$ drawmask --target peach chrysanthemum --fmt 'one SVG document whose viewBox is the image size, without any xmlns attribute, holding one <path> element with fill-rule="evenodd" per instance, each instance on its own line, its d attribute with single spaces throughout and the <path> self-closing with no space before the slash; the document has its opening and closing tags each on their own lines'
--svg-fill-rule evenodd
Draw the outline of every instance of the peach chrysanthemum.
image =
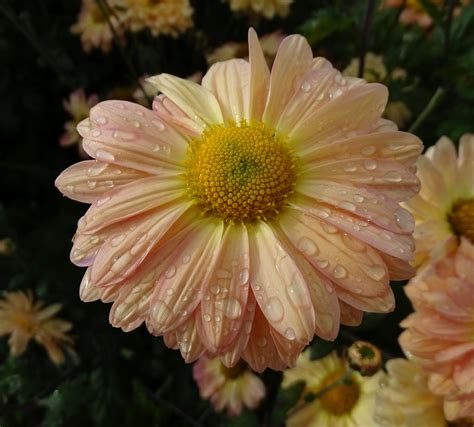
<svg viewBox="0 0 474 427">
<path fill-rule="evenodd" d="M 72 327 L 71 323 L 55 317 L 55 315 L 61 308 L 61 304 L 55 304 L 45 307 L 41 301 L 34 302 L 31 290 L 26 292 L 18 291 L 6 292 L 0 302 L 0 336 L 10 334 L 9 343 L 10 351 L 12 356 L 18 356 L 24 353 L 30 340 L 34 339 L 38 343 L 45 348 L 51 360 L 56 364 L 61 364 L 64 360 L 63 348 L 71 351 L 73 340 L 67 333 Z"/>
<path fill-rule="evenodd" d="M 226 409 L 229 416 L 235 416 L 239 415 L 244 407 L 251 409 L 256 408 L 264 397 L 266 393 L 264 384 L 261 379 L 250 370 L 241 362 L 231 368 L 226 367 L 218 358 L 213 359 L 209 359 L 202 357 L 193 365 L 193 375 L 203 399 L 209 399 L 216 411 L 220 412 Z"/>
<path fill-rule="evenodd" d="M 162 34 L 176 37 L 180 34 L 193 26 L 192 18 L 193 10 L 189 0 L 123 0 L 125 9 L 121 19 L 125 26 L 134 32 L 141 31 L 147 27 L 155 37 Z"/>
<path fill-rule="evenodd" d="M 399 17 L 399 22 L 404 25 L 412 25 L 416 24 L 425 29 L 429 29 L 433 23 L 431 16 L 426 12 L 423 6 L 422 1 L 418 0 L 384 0 L 382 3 L 382 7 L 391 8 L 398 8 L 403 7 Z M 442 4 L 442 0 L 432 0 L 433 4 L 438 7 Z"/>
<path fill-rule="evenodd" d="M 66 112 L 68 112 L 72 119 L 66 122 L 64 125 L 65 132 L 61 137 L 59 142 L 61 146 L 65 147 L 77 144 L 82 157 L 88 157 L 80 145 L 81 137 L 76 128 L 79 123 L 88 117 L 90 108 L 97 104 L 98 100 L 98 96 L 94 93 L 87 98 L 83 89 L 78 89 L 70 94 L 69 99 L 63 101 L 63 105 Z"/>
<path fill-rule="evenodd" d="M 111 48 L 113 39 L 113 34 L 107 21 L 100 7 L 95 0 L 82 0 L 82 4 L 80 12 L 78 16 L 78 20 L 71 28 L 71 32 L 80 36 L 82 45 L 85 52 L 89 52 L 94 48 L 99 48 L 104 52 L 109 52 Z M 109 16 L 111 22 L 119 36 L 123 36 L 123 29 L 118 22 L 116 13 Z M 108 2 L 109 6 L 115 11 L 116 7 L 117 0 Z"/>
<path fill-rule="evenodd" d="M 294 0 L 229 0 L 230 4 L 230 9 L 234 12 L 239 12 L 241 11 L 249 13 L 253 13 L 264 16 L 267 19 L 272 19 L 276 16 L 284 17 L 288 15 L 290 7 Z"/>
<path fill-rule="evenodd" d="M 180 349 L 187 362 L 205 354 L 211 358 L 219 356 L 226 366 L 233 366 L 242 357 L 254 370 L 281 369 L 294 363 L 298 355 L 316 334 L 326 339 L 336 338 L 340 322 L 351 326 L 360 323 L 363 311 L 386 312 L 393 310 L 394 300 L 388 279 L 408 278 L 414 273 L 409 265 L 413 252 L 413 217 L 398 204 L 417 193 L 419 184 L 413 170 L 422 145 L 416 136 L 398 131 L 393 123 L 380 118 L 387 99 L 386 87 L 351 78 L 346 79 L 323 58 L 313 58 L 311 48 L 302 36 L 288 36 L 281 44 L 270 74 L 255 32 L 249 30 L 250 62 L 238 59 L 213 65 L 204 77 L 201 85 L 163 73 L 150 79 L 162 94 L 155 99 L 152 111 L 138 105 L 120 101 L 105 101 L 91 109 L 91 129 L 81 128 L 84 149 L 97 160 L 73 165 L 58 177 L 55 185 L 71 199 L 93 204 L 79 223 L 70 259 L 77 265 L 89 267 L 80 288 L 83 300 L 115 301 L 110 314 L 110 323 L 129 332 L 145 321 L 151 333 L 164 336 L 167 346 Z"/>
<path fill-rule="evenodd" d="M 376 426 L 405 427 L 448 427 L 444 416 L 442 399 L 431 392 L 428 387 L 428 374 L 415 362 L 400 358 L 389 360 L 386 365 L 388 374 L 381 379 L 379 388 L 376 392 L 374 421 Z"/>
<path fill-rule="evenodd" d="M 333 426 L 358 427 L 372 426 L 375 398 L 375 392 L 384 373 L 380 371 L 369 377 L 363 377 L 359 372 L 353 372 L 340 384 L 336 385 L 311 402 L 306 403 L 304 399 L 305 395 L 316 395 L 342 378 L 348 369 L 346 361 L 334 352 L 318 360 L 310 360 L 310 349 L 301 354 L 296 363 L 295 367 L 284 371 L 282 386 L 286 388 L 299 381 L 305 381 L 305 387 L 303 391 L 303 399 L 297 404 L 286 422 L 286 427 L 310 427 Z"/>
<path fill-rule="evenodd" d="M 418 160 L 418 170 L 417 174 L 421 182 L 420 194 L 405 203 L 407 208 L 413 213 L 416 223 L 414 236 L 416 240 L 415 264 L 418 266 L 428 261 L 443 255 L 449 249 L 457 246 L 461 235 L 474 242 L 474 135 L 466 134 L 460 138 L 459 149 L 459 156 L 456 156 L 456 150 L 452 141 L 448 137 L 443 137 L 422 156 Z"/>
<path fill-rule="evenodd" d="M 443 258 L 426 266 L 406 286 L 406 292 L 416 311 L 407 317 L 400 325 L 407 329 L 401 334 L 399 341 L 406 355 L 419 363 L 430 372 L 429 387 L 435 393 L 444 397 L 444 409 L 447 420 L 469 417 L 474 421 L 474 252 L 474 246 L 467 239 L 462 238 L 461 245 Z"/>
</svg>

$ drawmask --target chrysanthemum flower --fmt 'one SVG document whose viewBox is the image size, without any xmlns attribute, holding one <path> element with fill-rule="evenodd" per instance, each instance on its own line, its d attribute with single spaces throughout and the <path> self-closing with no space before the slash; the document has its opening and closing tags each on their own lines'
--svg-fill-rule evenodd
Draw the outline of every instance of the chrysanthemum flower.
<svg viewBox="0 0 474 427">
<path fill-rule="evenodd" d="M 403 25 L 412 25 L 416 24 L 425 29 L 429 29 L 433 23 L 431 16 L 425 11 L 422 1 L 418 0 L 384 0 L 381 7 L 392 8 L 404 7 L 399 16 L 399 22 Z M 441 0 L 433 0 L 432 3 L 436 6 L 441 6 L 442 2 Z"/>
<path fill-rule="evenodd" d="M 371 377 L 363 377 L 357 372 L 353 372 L 340 384 L 333 387 L 311 402 L 305 403 L 304 395 L 316 395 L 340 379 L 347 371 L 347 362 L 334 352 L 321 359 L 315 360 L 310 360 L 310 351 L 306 350 L 298 359 L 295 367 L 284 371 L 282 386 L 286 388 L 299 381 L 305 381 L 306 385 L 303 391 L 303 399 L 298 403 L 286 422 L 287 427 L 307 427 L 338 426 L 353 427 L 370 426 L 374 425 L 373 418 L 375 393 L 384 374 L 381 370 Z"/>
<path fill-rule="evenodd" d="M 80 12 L 78 16 L 78 20 L 71 28 L 71 33 L 80 35 L 82 46 L 85 52 L 89 52 L 94 48 L 99 48 L 105 52 L 110 51 L 113 39 L 113 34 L 107 21 L 101 9 L 95 0 L 82 0 L 82 4 Z M 123 27 L 120 26 L 117 18 L 119 11 L 116 7 L 117 0 L 108 1 L 109 6 L 114 10 L 114 14 L 110 14 L 109 18 L 116 31 L 119 36 L 123 36 Z"/>
<path fill-rule="evenodd" d="M 20 291 L 14 291 L 5 293 L 3 299 L 0 299 L 0 336 L 6 335 L 10 335 L 9 342 L 10 351 L 12 356 L 18 356 L 24 353 L 30 340 L 34 340 L 45 348 L 51 360 L 56 364 L 61 364 L 64 360 L 63 349 L 71 350 L 73 341 L 71 337 L 67 334 L 72 327 L 71 323 L 55 317 L 56 313 L 61 309 L 61 304 L 55 304 L 45 307 L 41 301 L 34 302 L 31 290 L 26 292 Z"/>
<path fill-rule="evenodd" d="M 381 379 L 380 388 L 376 391 L 374 420 L 377 426 L 406 427 L 446 427 L 447 423 L 444 416 L 442 399 L 431 392 L 428 387 L 428 376 L 421 366 L 414 362 L 399 358 L 388 361 L 386 365 L 388 374 Z"/>
<path fill-rule="evenodd" d="M 446 137 L 442 137 L 436 144 L 428 149 L 425 155 L 420 157 L 418 161 L 418 176 L 421 182 L 420 194 L 406 202 L 406 207 L 413 213 L 416 223 L 415 233 L 416 243 L 416 253 L 415 264 L 420 265 L 427 261 L 443 255 L 448 250 L 457 246 L 461 235 L 474 242 L 474 135 L 468 134 L 461 137 L 459 145 L 459 157 L 456 156 L 456 150 L 452 141 Z"/>
<path fill-rule="evenodd" d="M 125 26 L 134 32 L 141 31 L 147 27 L 155 37 L 162 34 L 176 37 L 181 33 L 192 27 L 193 23 L 192 19 L 193 9 L 188 0 L 123 0 L 124 12 L 120 17 Z"/>
<path fill-rule="evenodd" d="M 267 19 L 272 19 L 276 16 L 284 17 L 288 15 L 290 7 L 294 0 L 229 0 L 231 10 L 235 12 L 239 12 L 241 11 L 249 13 L 255 13 L 263 16 Z"/>
<path fill-rule="evenodd" d="M 406 355 L 419 363 L 430 372 L 429 387 L 435 393 L 443 396 L 445 400 L 444 407 L 446 418 L 451 421 L 459 418 L 470 417 L 474 421 L 474 246 L 468 240 L 463 238 L 460 246 L 444 258 L 430 264 L 421 271 L 406 287 L 406 292 L 414 307 L 415 311 L 400 324 L 406 329 L 401 335 L 399 341 Z"/>
<path fill-rule="evenodd" d="M 220 412 L 226 409 L 229 416 L 235 416 L 239 415 L 244 407 L 252 409 L 256 408 L 265 396 L 265 386 L 261 379 L 250 370 L 241 362 L 231 368 L 226 367 L 218 358 L 213 359 L 209 359 L 202 357 L 193 365 L 193 375 L 203 399 L 209 399 L 216 411 Z"/>
<path fill-rule="evenodd" d="M 414 166 L 422 145 L 414 135 L 398 132 L 394 124 L 380 118 L 387 99 L 387 88 L 358 79 L 346 79 L 323 58 L 313 59 L 311 48 L 303 37 L 295 35 L 283 40 L 270 73 L 254 31 L 249 31 L 250 61 L 234 60 L 213 65 L 200 85 L 164 73 L 150 79 L 162 94 L 155 99 L 153 110 L 119 100 L 100 103 L 91 110 L 91 129 L 79 126 L 85 150 L 97 160 L 73 165 L 59 176 L 55 185 L 68 197 L 92 205 L 79 224 L 70 258 L 75 264 L 89 267 L 80 288 L 83 300 L 115 301 L 109 318 L 112 324 L 129 332 L 145 321 L 151 333 L 164 336 L 167 346 L 180 349 L 187 362 L 207 353 L 210 358 L 219 356 L 227 366 L 233 366 L 242 356 L 256 372 L 269 367 L 279 370 L 293 363 L 315 334 L 327 339 L 336 338 L 340 322 L 351 326 L 361 322 L 363 311 L 382 312 L 392 311 L 395 301 L 388 280 L 411 276 L 413 217 L 398 204 L 419 191 Z"/>
<path fill-rule="evenodd" d="M 88 117 L 90 108 L 98 103 L 98 96 L 94 93 L 87 98 L 83 89 L 78 89 L 70 94 L 69 99 L 63 101 L 64 108 L 70 115 L 72 119 L 66 122 L 64 125 L 65 132 L 61 137 L 59 142 L 61 146 L 65 147 L 77 144 L 82 155 L 83 152 L 83 157 L 87 157 L 87 155 L 82 149 L 80 145 L 81 137 L 76 128 L 79 123 Z"/>
</svg>

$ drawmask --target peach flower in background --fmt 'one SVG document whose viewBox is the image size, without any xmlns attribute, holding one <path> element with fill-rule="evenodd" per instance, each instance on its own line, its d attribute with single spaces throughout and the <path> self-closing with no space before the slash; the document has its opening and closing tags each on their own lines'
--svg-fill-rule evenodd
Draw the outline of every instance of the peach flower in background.
<svg viewBox="0 0 474 427">
<path fill-rule="evenodd" d="M 428 375 L 421 366 L 414 362 L 399 358 L 390 360 L 386 363 L 387 375 L 380 380 L 380 387 L 376 390 L 374 420 L 376 426 L 405 427 L 448 427 L 444 416 L 442 399 L 431 392 L 428 387 Z"/>
<path fill-rule="evenodd" d="M 64 124 L 65 133 L 61 137 L 59 142 L 62 147 L 72 146 L 77 144 L 81 157 L 87 158 L 89 156 L 82 150 L 81 141 L 81 137 L 76 128 L 79 123 L 88 117 L 90 108 L 97 104 L 98 100 L 98 96 L 95 93 L 87 97 L 83 89 L 78 89 L 70 94 L 69 98 L 63 101 L 63 105 L 66 112 L 68 112 L 72 119 L 68 121 Z"/>
<path fill-rule="evenodd" d="M 460 418 L 470 418 L 474 423 L 474 251 L 474 247 L 467 239 L 463 238 L 459 247 L 441 259 L 430 264 L 419 272 L 405 288 L 406 292 L 414 307 L 415 312 L 407 317 L 400 325 L 406 329 L 399 338 L 400 345 L 408 357 L 419 363 L 430 372 L 429 387 L 434 393 L 444 397 L 444 407 L 446 418 L 451 421 Z"/>
<path fill-rule="evenodd" d="M 255 409 L 264 397 L 266 393 L 264 384 L 261 379 L 246 367 L 244 363 L 241 362 L 231 368 L 227 368 L 218 358 L 212 360 L 202 357 L 193 365 L 193 375 L 203 399 L 209 399 L 217 413 L 226 409 L 229 416 L 235 416 L 239 415 L 244 407 L 251 409 Z"/>
<path fill-rule="evenodd" d="M 82 0 L 82 4 L 80 12 L 78 16 L 78 20 L 71 28 L 71 32 L 80 36 L 82 45 L 85 52 L 89 52 L 94 48 L 99 48 L 104 52 L 109 52 L 113 42 L 113 34 L 107 21 L 100 7 L 95 0 Z M 123 35 L 123 27 L 119 25 L 117 18 L 119 11 L 117 8 L 118 0 L 108 0 L 108 5 L 114 10 L 115 14 L 110 14 L 109 18 L 117 33 L 121 38 Z"/>
<path fill-rule="evenodd" d="M 165 35 L 176 37 L 180 34 L 193 26 L 192 15 L 194 11 L 189 0 L 162 0 L 158 1 L 152 0 L 122 0 L 124 9 L 121 15 L 121 21 L 125 27 L 129 29 L 133 32 L 141 31 L 148 28 L 154 36 Z"/>
<path fill-rule="evenodd" d="M 429 14 L 424 10 L 422 2 L 419 0 L 384 0 L 381 7 L 390 8 L 398 8 L 403 7 L 399 17 L 399 22 L 403 25 L 412 25 L 416 24 L 424 29 L 428 29 L 433 25 L 433 21 Z M 442 5 L 442 0 L 433 0 L 432 3 L 438 7 Z"/>
<path fill-rule="evenodd" d="M 6 292 L 0 302 L 0 336 L 10 334 L 9 342 L 10 352 L 12 356 L 18 356 L 24 353 L 30 340 L 34 340 L 39 344 L 45 348 L 51 360 L 56 364 L 60 364 L 64 362 L 64 357 L 63 348 L 72 352 L 72 345 L 73 341 L 67 332 L 73 327 L 71 323 L 55 317 L 55 315 L 61 308 L 61 304 L 55 304 L 45 307 L 41 301 L 34 302 L 32 294 L 30 290 L 25 292 L 21 291 L 16 291 Z"/>
<path fill-rule="evenodd" d="M 243 58 L 248 60 L 249 51 L 247 43 L 229 42 L 215 49 L 205 57 L 209 66 L 215 63 L 236 58 Z M 271 68 L 280 44 L 285 37 L 281 31 L 275 31 L 275 32 L 267 34 L 259 38 L 259 41 L 265 58 L 269 67 Z"/>
<path fill-rule="evenodd" d="M 199 84 L 163 73 L 149 79 L 162 94 L 155 99 L 152 110 L 124 101 L 105 101 L 92 108 L 88 127 L 79 125 L 85 151 L 97 160 L 72 165 L 57 178 L 56 185 L 64 195 L 92 205 L 79 221 L 70 260 L 80 266 L 88 267 L 80 288 L 81 299 L 114 302 L 110 314 L 110 323 L 128 332 L 145 322 L 152 335 L 163 335 L 167 347 L 179 349 L 188 363 L 205 354 L 211 358 L 218 357 L 229 368 L 243 358 L 253 370 L 281 369 L 293 364 L 302 350 L 316 335 L 331 341 L 337 336 L 340 324 L 358 325 L 364 312 L 388 312 L 394 309 L 394 298 L 388 280 L 412 277 L 411 261 L 414 249 L 412 216 L 398 205 L 418 192 L 415 164 L 423 146 L 416 136 L 398 131 L 395 124 L 380 118 L 387 100 L 387 89 L 379 84 L 367 84 L 363 79 L 345 78 L 324 58 L 314 58 L 306 39 L 297 35 L 287 37 L 281 44 L 270 74 L 255 31 L 249 30 L 250 61 L 237 59 L 213 65 Z"/>
<path fill-rule="evenodd" d="M 284 17 L 288 15 L 290 10 L 290 7 L 294 0 L 229 0 L 230 8 L 233 12 L 242 12 L 253 13 L 261 15 L 267 19 L 272 19 L 276 16 Z"/>
<path fill-rule="evenodd" d="M 380 371 L 369 377 L 363 377 L 359 372 L 353 372 L 340 384 L 336 385 L 311 402 L 306 402 L 302 399 L 295 406 L 286 422 L 286 427 L 316 427 L 329 426 L 362 427 L 374 426 L 373 418 L 375 395 L 380 380 L 385 374 Z M 346 361 L 334 352 L 320 359 L 310 360 L 310 350 L 306 350 L 298 359 L 295 367 L 284 371 L 282 387 L 286 388 L 299 381 L 306 381 L 302 396 L 320 393 L 324 389 L 342 378 L 348 368 Z"/>
<path fill-rule="evenodd" d="M 449 249 L 457 246 L 461 235 L 474 242 L 474 135 L 466 134 L 460 138 L 459 147 L 459 156 L 456 155 L 456 149 L 452 141 L 448 137 L 443 137 L 422 156 L 418 159 L 418 170 L 417 174 L 421 182 L 420 194 L 406 203 L 406 208 L 413 213 L 416 223 L 415 233 L 416 243 L 416 255 L 415 264 L 418 266 L 428 261 L 443 255 Z"/>
</svg>

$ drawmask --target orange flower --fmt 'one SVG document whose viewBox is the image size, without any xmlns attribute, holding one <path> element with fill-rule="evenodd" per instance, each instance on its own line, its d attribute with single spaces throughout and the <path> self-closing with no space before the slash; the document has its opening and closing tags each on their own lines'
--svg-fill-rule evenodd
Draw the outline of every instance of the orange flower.
<svg viewBox="0 0 474 427">
<path fill-rule="evenodd" d="M 467 417 L 474 418 L 474 247 L 468 240 L 463 238 L 458 249 L 450 253 L 445 257 L 425 267 L 406 287 L 406 292 L 416 311 L 400 324 L 406 329 L 401 335 L 399 341 L 406 354 L 432 373 L 429 380 L 429 387 L 435 393 L 444 397 L 444 408 L 447 419 L 451 421 L 458 418 Z"/>
<path fill-rule="evenodd" d="M 204 399 L 210 399 L 216 411 L 221 411 L 226 408 L 229 416 L 235 416 L 239 415 L 244 407 L 251 409 L 256 408 L 265 396 L 265 386 L 261 379 L 251 371 L 241 362 L 231 368 L 227 368 L 219 359 L 209 359 L 202 357 L 193 365 L 193 375 L 198 385 L 201 397 Z"/>
<path fill-rule="evenodd" d="M 80 288 L 83 300 L 115 301 L 109 318 L 113 325 L 130 331 L 145 321 L 151 333 L 164 336 L 167 346 L 179 349 L 188 362 L 204 354 L 219 358 L 228 366 L 234 366 L 241 357 L 257 372 L 269 367 L 279 370 L 293 363 L 315 334 L 327 339 L 336 338 L 340 322 L 351 325 L 360 323 L 363 311 L 384 312 L 393 310 L 394 300 L 388 279 L 411 277 L 413 217 L 398 204 L 418 192 L 418 181 L 412 170 L 422 147 L 417 137 L 397 131 L 395 124 L 380 118 L 388 96 L 384 86 L 342 76 L 324 58 L 313 58 L 311 48 L 303 37 L 294 35 L 282 41 L 270 74 L 255 32 L 249 31 L 250 61 L 232 60 L 213 65 L 199 84 L 166 74 L 149 79 L 160 92 L 151 111 L 139 105 L 121 101 L 105 101 L 90 111 L 91 130 L 79 126 L 85 150 L 97 160 L 75 164 L 58 177 L 56 184 L 63 193 L 73 199 L 93 204 L 79 223 L 70 259 L 78 265 L 89 267 Z"/>
<path fill-rule="evenodd" d="M 67 333 L 72 327 L 71 323 L 54 317 L 61 308 L 61 304 L 55 304 L 45 307 L 41 301 L 34 303 L 32 294 L 29 289 L 27 292 L 19 291 L 8 292 L 4 294 L 4 298 L 0 300 L 0 336 L 10 334 L 9 342 L 10 350 L 12 356 L 18 356 L 24 353 L 30 340 L 33 339 L 45 348 L 51 360 L 56 364 L 61 364 L 64 360 L 64 356 L 62 347 L 70 351 L 72 346 L 72 339 Z"/>
</svg>

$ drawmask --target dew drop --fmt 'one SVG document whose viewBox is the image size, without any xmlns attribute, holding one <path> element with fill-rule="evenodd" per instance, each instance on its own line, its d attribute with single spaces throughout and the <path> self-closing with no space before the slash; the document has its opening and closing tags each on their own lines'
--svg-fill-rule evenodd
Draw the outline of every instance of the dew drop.
<svg viewBox="0 0 474 427">
<path fill-rule="evenodd" d="M 242 313 L 242 308 L 240 302 L 235 298 L 229 298 L 216 302 L 216 306 L 221 310 L 224 315 L 230 319 L 236 319 L 240 317 Z"/>
<path fill-rule="evenodd" d="M 70 193 L 74 193 L 74 186 L 70 184 L 66 186 L 66 190 Z"/>
<path fill-rule="evenodd" d="M 342 266 L 338 264 L 334 269 L 333 272 L 334 277 L 338 279 L 341 279 L 346 277 L 347 275 L 347 270 Z"/>
<path fill-rule="evenodd" d="M 356 210 L 356 206 L 352 203 L 351 202 L 343 201 L 344 202 L 340 202 L 338 205 L 340 208 L 353 212 Z"/>
<path fill-rule="evenodd" d="M 358 194 L 356 194 L 353 196 L 353 200 L 358 203 L 362 203 L 365 200 L 363 196 Z"/>
<path fill-rule="evenodd" d="M 191 256 L 189 255 L 185 255 L 182 260 L 183 264 L 188 264 L 190 262 L 191 258 Z"/>
<path fill-rule="evenodd" d="M 244 285 L 248 283 L 249 279 L 249 269 L 247 268 L 243 268 L 240 272 L 239 274 L 239 278 L 242 285 Z"/>
<path fill-rule="evenodd" d="M 256 346 L 262 347 L 262 348 L 266 346 L 267 345 L 267 341 L 265 337 L 261 336 L 257 339 L 256 344 L 258 345 Z"/>
<path fill-rule="evenodd" d="M 176 267 L 173 265 L 172 265 L 166 270 L 165 275 L 165 277 L 168 279 L 170 279 L 175 276 L 176 272 Z"/>
<path fill-rule="evenodd" d="M 284 309 L 282 304 L 280 300 L 276 297 L 272 297 L 264 304 L 264 312 L 269 321 L 273 322 L 277 322 L 282 320 L 284 316 Z"/>
<path fill-rule="evenodd" d="M 374 146 L 367 146 L 363 148 L 362 147 L 361 154 L 365 156 L 369 156 L 375 153 L 376 149 Z"/>
<path fill-rule="evenodd" d="M 164 123 L 158 120 L 153 120 L 153 123 L 157 129 L 157 130 L 161 131 L 165 130 L 165 126 Z"/>
<path fill-rule="evenodd" d="M 103 133 L 99 130 L 97 129 L 95 130 L 90 134 L 94 137 L 98 137 Z"/>
<path fill-rule="evenodd" d="M 174 294 L 174 290 L 171 288 L 169 288 L 166 290 L 166 294 L 170 296 L 172 296 Z"/>
<path fill-rule="evenodd" d="M 349 172 L 353 172 L 357 171 L 357 166 L 355 164 L 351 163 L 347 164 L 343 167 L 344 171 Z"/>
<path fill-rule="evenodd" d="M 96 122 L 101 125 L 103 125 L 107 124 L 108 121 L 106 117 L 102 116 L 96 118 Z"/>
<path fill-rule="evenodd" d="M 213 285 L 215 286 L 211 286 L 210 289 L 211 293 L 215 294 L 213 295 L 218 295 L 220 293 L 221 289 L 218 285 Z"/>
<path fill-rule="evenodd" d="M 314 241 L 307 237 L 302 237 L 298 242 L 297 244 L 297 248 L 305 254 L 309 256 L 318 254 L 319 250 L 317 246 Z"/>
<path fill-rule="evenodd" d="M 302 92 L 308 93 L 312 88 L 312 86 L 310 82 L 306 81 L 304 81 L 301 85 L 300 87 Z"/>
<path fill-rule="evenodd" d="M 384 180 L 388 182 L 395 183 L 401 182 L 402 181 L 402 177 L 399 172 L 393 171 L 388 171 L 383 177 Z"/>
<path fill-rule="evenodd" d="M 327 267 L 329 265 L 329 261 L 327 260 L 318 260 L 316 263 L 318 267 L 323 268 L 323 269 Z"/>
<path fill-rule="evenodd" d="M 364 165 L 365 169 L 370 170 L 375 170 L 377 167 L 377 165 L 375 161 L 371 160 L 366 160 L 364 163 Z"/>
<path fill-rule="evenodd" d="M 110 243 L 112 247 L 115 247 L 119 245 L 125 240 L 126 236 L 125 234 L 118 234 L 111 239 Z"/>
<path fill-rule="evenodd" d="M 211 316 L 208 314 L 204 314 L 203 316 L 203 320 L 206 322 L 210 322 L 211 320 Z"/>
<path fill-rule="evenodd" d="M 111 153 L 107 151 L 98 149 L 95 153 L 95 157 L 99 160 L 107 162 L 112 162 L 115 160 L 115 156 Z"/>
<path fill-rule="evenodd" d="M 291 328 L 289 328 L 284 332 L 284 336 L 289 340 L 292 341 L 296 339 L 296 335 L 295 331 Z"/>
<path fill-rule="evenodd" d="M 153 321 L 157 324 L 161 324 L 162 320 L 168 319 L 171 314 L 171 311 L 167 305 L 162 301 L 158 300 L 160 301 L 156 301 L 153 305 L 151 309 L 151 316 Z"/>
<path fill-rule="evenodd" d="M 382 279 L 385 275 L 385 269 L 382 267 L 378 265 L 373 265 L 375 266 L 369 266 L 364 268 L 368 276 L 377 281 Z"/>
<path fill-rule="evenodd" d="M 96 188 L 97 184 L 97 182 L 92 180 L 88 180 L 87 183 L 87 185 L 89 189 L 93 189 Z"/>
<path fill-rule="evenodd" d="M 323 223 L 322 226 L 323 230 L 327 233 L 330 234 L 334 234 L 338 232 L 338 231 L 337 227 L 336 227 L 331 224 Z"/>
</svg>

